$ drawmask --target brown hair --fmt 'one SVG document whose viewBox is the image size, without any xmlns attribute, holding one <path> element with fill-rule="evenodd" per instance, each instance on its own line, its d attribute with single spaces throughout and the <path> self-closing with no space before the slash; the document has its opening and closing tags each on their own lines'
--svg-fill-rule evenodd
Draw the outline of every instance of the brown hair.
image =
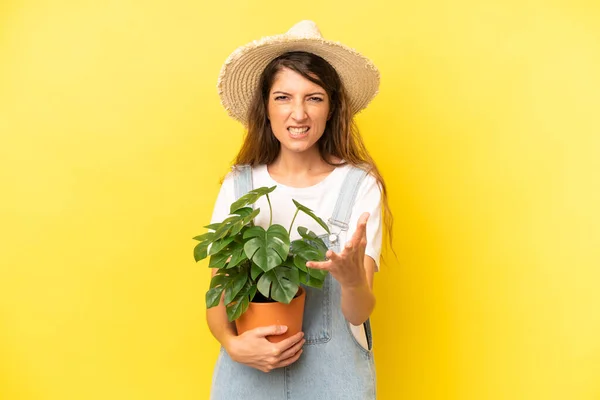
<svg viewBox="0 0 600 400">
<path fill-rule="evenodd" d="M 270 62 L 261 75 L 259 83 L 248 111 L 248 129 L 241 147 L 234 161 L 234 165 L 249 164 L 255 166 L 261 164 L 270 164 L 276 160 L 280 150 L 280 144 L 273 134 L 267 115 L 267 110 L 270 90 L 278 72 L 286 67 L 325 89 L 330 101 L 330 116 L 323 134 L 317 143 L 320 154 L 323 160 L 330 165 L 337 166 L 347 163 L 365 169 L 374 176 L 380 186 L 382 195 L 384 223 L 387 231 L 390 247 L 392 243 L 393 218 L 388 202 L 386 185 L 374 161 L 367 150 L 353 118 L 348 99 L 340 78 L 335 69 L 324 59 L 312 53 L 298 51 L 285 53 Z M 341 164 L 332 162 L 333 157 L 345 161 Z"/>
</svg>

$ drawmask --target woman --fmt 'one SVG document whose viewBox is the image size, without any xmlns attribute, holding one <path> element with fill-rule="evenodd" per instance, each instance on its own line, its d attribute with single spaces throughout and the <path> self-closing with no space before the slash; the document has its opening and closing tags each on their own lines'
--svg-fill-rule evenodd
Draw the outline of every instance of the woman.
<svg viewBox="0 0 600 400">
<path fill-rule="evenodd" d="M 234 324 L 228 322 L 223 304 L 207 310 L 207 321 L 212 333 L 222 346 L 215 370 L 211 395 L 212 399 L 332 399 L 363 400 L 375 398 L 375 378 L 369 317 L 374 308 L 373 279 L 380 259 L 382 230 L 382 208 L 389 228 L 391 222 L 384 182 L 353 124 L 353 115 L 365 107 L 376 94 L 379 82 L 378 71 L 369 60 L 343 45 L 323 40 L 314 22 L 303 20 L 283 35 L 267 37 L 236 50 L 228 59 L 222 69 L 218 86 L 222 102 L 230 115 L 244 124 L 248 131 L 234 164 L 248 168 L 236 168 L 224 181 L 213 212 L 213 223 L 227 218 L 230 204 L 240 196 L 239 182 L 243 173 L 253 187 L 278 185 L 270 196 L 273 207 L 273 223 L 289 226 L 295 210 L 292 197 L 327 219 L 332 232 L 328 241 L 327 261 L 306 263 L 308 267 L 330 271 L 322 290 L 307 290 L 303 331 L 278 343 L 270 343 L 265 336 L 282 334 L 287 327 L 279 326 L 260 327 L 237 336 Z M 326 233 L 316 222 L 300 213 L 295 221 L 318 234 Z M 262 212 L 255 221 L 258 226 L 269 226 L 268 216 Z M 269 207 L 262 197 L 256 207 Z"/>
</svg>

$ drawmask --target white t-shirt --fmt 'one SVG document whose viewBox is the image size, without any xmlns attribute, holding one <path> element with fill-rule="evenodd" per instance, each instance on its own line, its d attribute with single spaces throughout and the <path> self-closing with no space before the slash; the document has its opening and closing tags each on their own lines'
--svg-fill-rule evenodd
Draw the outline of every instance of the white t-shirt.
<svg viewBox="0 0 600 400">
<path fill-rule="evenodd" d="M 326 222 L 332 215 L 344 180 L 351 167 L 348 165 L 336 168 L 324 179 L 311 187 L 298 188 L 282 185 L 273 180 L 269 174 L 266 165 L 260 165 L 252 169 L 253 188 L 277 186 L 275 190 L 269 195 L 273 211 L 272 223 L 283 225 L 288 231 L 296 209 L 293 199 L 312 210 L 318 216 Z M 378 271 L 380 260 L 382 237 L 381 202 L 381 192 L 376 180 L 373 176 L 367 175 L 359 188 L 350 218 L 348 231 L 340 233 L 339 238 L 341 245 L 345 244 L 352 236 L 356 229 L 358 219 L 362 213 L 369 212 L 370 216 L 367 225 L 367 241 L 366 254 L 374 260 Z M 222 222 L 229 214 L 230 205 L 235 201 L 234 179 L 231 173 L 225 179 L 219 192 L 213 212 L 211 223 Z M 292 240 L 300 238 L 297 230 L 297 226 L 303 226 L 319 235 L 327 233 L 322 227 L 306 214 L 300 212 L 297 216 L 290 234 Z M 255 220 L 255 224 L 266 229 L 269 224 L 270 213 L 267 200 L 263 195 L 254 206 L 262 210 Z M 331 233 L 338 233 L 340 228 L 330 227 Z"/>
<path fill-rule="evenodd" d="M 326 178 L 313 186 L 300 188 L 292 187 L 280 184 L 272 179 L 265 164 L 253 168 L 252 173 L 253 188 L 277 186 L 275 190 L 269 194 L 273 212 L 272 223 L 283 225 L 288 231 L 296 209 L 293 199 L 312 210 L 318 216 L 326 222 L 332 215 L 345 178 L 351 167 L 347 165 L 335 168 Z M 355 232 L 360 215 L 365 212 L 369 212 L 370 216 L 367 225 L 367 245 L 365 253 L 375 261 L 377 271 L 379 269 L 382 238 L 381 195 L 380 188 L 375 178 L 369 173 L 362 182 L 358 190 L 355 203 L 352 210 L 348 230 L 340 232 L 339 228 L 330 226 L 331 233 L 337 233 L 342 246 L 349 240 Z M 236 200 L 233 175 L 229 174 L 225 179 L 222 185 L 214 207 L 211 223 L 218 223 L 228 217 L 231 204 Z M 297 231 L 297 226 L 303 226 L 319 235 L 327 233 L 322 227 L 306 214 L 300 212 L 297 216 L 290 234 L 291 240 L 301 238 Z M 256 225 L 268 228 L 270 215 L 267 199 L 264 195 L 255 204 L 255 208 L 260 208 L 260 213 L 254 221 Z M 367 349 L 367 343 L 363 327 L 350 324 L 351 329 L 358 341 Z"/>
</svg>

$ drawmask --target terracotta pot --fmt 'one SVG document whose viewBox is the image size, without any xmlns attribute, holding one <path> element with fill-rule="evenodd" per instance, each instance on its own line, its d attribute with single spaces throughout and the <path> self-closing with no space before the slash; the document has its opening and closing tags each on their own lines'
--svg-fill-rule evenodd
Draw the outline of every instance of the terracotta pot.
<svg viewBox="0 0 600 400">
<path fill-rule="evenodd" d="M 304 289 L 301 286 L 298 293 L 294 299 L 288 304 L 276 302 L 260 303 L 251 302 L 246 312 L 244 313 L 235 321 L 238 334 L 240 334 L 251 329 L 273 325 L 284 325 L 289 328 L 284 334 L 265 337 L 271 342 L 279 342 L 301 331 L 302 329 L 303 314 L 306 294 Z"/>
</svg>

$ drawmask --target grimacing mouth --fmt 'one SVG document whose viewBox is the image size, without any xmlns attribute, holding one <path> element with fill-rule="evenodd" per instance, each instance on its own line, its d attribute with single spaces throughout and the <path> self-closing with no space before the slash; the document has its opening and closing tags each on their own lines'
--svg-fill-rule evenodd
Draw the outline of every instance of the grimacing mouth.
<svg viewBox="0 0 600 400">
<path fill-rule="evenodd" d="M 288 126 L 287 129 L 289 131 L 292 133 L 305 133 L 309 131 L 310 129 L 310 127 L 305 125 L 301 126 Z"/>
</svg>

